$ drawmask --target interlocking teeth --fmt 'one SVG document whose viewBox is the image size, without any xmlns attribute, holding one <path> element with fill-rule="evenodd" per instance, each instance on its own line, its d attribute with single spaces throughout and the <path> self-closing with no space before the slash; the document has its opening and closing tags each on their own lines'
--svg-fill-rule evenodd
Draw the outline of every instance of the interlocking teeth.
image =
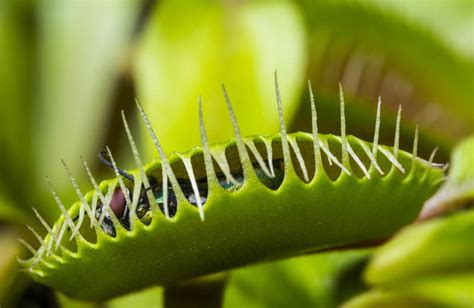
<svg viewBox="0 0 474 308">
<path fill-rule="evenodd" d="M 132 210 L 132 203 L 127 189 L 123 181 L 116 163 L 110 149 L 107 145 L 106 149 L 109 156 L 115 173 L 120 187 L 125 198 L 126 203 L 125 207 L 126 206 L 131 212 L 129 216 L 130 222 L 130 227 L 132 224 L 132 218 L 135 213 L 133 208 Z M 126 211 L 125 209 L 124 214 Z"/>
<path fill-rule="evenodd" d="M 322 160 L 320 148 L 320 144 L 318 128 L 317 123 L 317 112 L 313 93 L 311 83 L 312 82 L 308 81 L 309 92 L 310 96 L 311 107 L 312 129 L 313 144 L 314 150 L 315 169 L 315 173 L 319 171 L 317 170 L 322 170 Z"/>
<path fill-rule="evenodd" d="M 342 163 L 347 169 L 351 169 L 350 168 L 348 149 L 348 144 L 346 134 L 346 128 L 345 107 L 344 96 L 342 86 L 339 82 L 340 109 L 340 115 L 341 133 L 342 155 Z"/>
<path fill-rule="evenodd" d="M 203 150 L 203 155 L 205 164 L 206 172 L 206 176 L 208 180 L 208 186 L 210 186 L 214 183 L 217 183 L 217 179 L 213 165 L 212 161 L 212 157 L 209 148 L 208 139 L 206 130 L 204 122 L 202 103 L 201 97 L 199 96 L 198 101 L 200 132 L 201 142 Z"/>
<path fill-rule="evenodd" d="M 147 175 L 134 139 L 123 111 L 122 119 L 133 156 L 140 176 L 127 176 L 135 183 L 131 197 L 123 180 L 123 171 L 118 168 L 109 148 L 107 150 L 117 181 L 109 184 L 107 194 L 103 193 L 93 176 L 86 162 L 81 158 L 85 170 L 96 192 L 91 197 L 90 204 L 86 199 L 66 163 L 62 161 L 69 179 L 80 202 L 78 217 L 73 220 L 47 177 L 47 182 L 51 192 L 62 214 L 62 218 L 52 228 L 34 207 L 33 212 L 47 232 L 46 237 L 41 237 L 32 227 L 27 226 L 41 245 L 38 251 L 22 239 L 18 239 L 34 256 L 29 260 L 18 260 L 31 271 L 37 263 L 47 264 L 45 257 L 55 253 L 58 248 L 67 249 L 61 244 L 68 228 L 72 231 L 70 240 L 82 240 L 81 229 L 86 214 L 90 220 L 90 228 L 94 227 L 97 233 L 100 229 L 107 234 L 102 225 L 106 218 L 111 227 L 125 226 L 122 221 L 127 217 L 116 217 L 111 206 L 117 183 L 124 197 L 128 221 L 127 229 L 131 230 L 135 221 L 138 203 L 145 195 L 153 214 L 160 210 L 154 191 L 158 187 L 151 184 Z M 329 164 L 335 164 L 347 175 L 351 176 L 350 158 L 358 166 L 367 179 L 371 179 L 371 167 L 381 175 L 385 175 L 377 159 L 377 153 L 381 152 L 395 168 L 405 174 L 405 168 L 398 160 L 401 115 L 402 109 L 400 104 L 397 113 L 393 153 L 379 144 L 381 113 L 381 97 L 378 98 L 372 149 L 363 141 L 357 138 L 347 137 L 344 95 L 341 84 L 339 84 L 341 135 L 339 139 L 342 151 L 339 159 L 331 152 L 327 138 L 320 138 L 317 121 L 318 117 L 311 82 L 308 80 L 308 85 L 311 107 L 312 134 L 315 174 L 320 170 L 324 172 L 322 153 L 326 154 Z M 271 179 L 293 170 L 297 162 L 303 179 L 306 183 L 310 182 L 307 162 L 300 148 L 299 141 L 292 135 L 288 135 L 284 120 L 281 96 L 277 73 L 275 71 L 275 88 L 284 170 L 280 166 L 274 167 L 275 162 L 281 163 L 280 157 L 275 160 L 271 139 L 262 138 L 266 149 L 267 156 L 265 161 L 256 146 L 255 140 L 243 138 L 230 100 L 226 88 L 222 86 L 225 101 L 232 124 L 238 152 L 243 171 L 243 181 L 254 175 L 257 168 L 259 175 Z M 204 122 L 201 97 L 198 97 L 200 132 L 208 192 L 214 184 L 220 185 L 225 181 L 234 188 L 242 185 L 242 173 L 236 173 L 231 169 L 225 153 L 221 148 L 210 148 Z M 191 193 L 188 187 L 185 195 L 143 108 L 136 102 L 139 112 L 152 139 L 161 161 L 162 183 L 162 201 L 164 215 L 168 219 L 176 213 L 175 200 L 187 200 Z M 196 170 L 189 156 L 179 155 L 184 165 L 192 190 L 193 204 L 197 206 L 201 220 L 205 219 L 204 203 L 207 197 L 202 189 L 200 179 L 196 179 Z M 428 162 L 417 157 L 419 132 L 416 126 L 413 144 L 411 171 L 415 170 L 417 160 L 431 167 L 440 166 L 433 162 L 437 147 L 432 153 Z M 351 145 L 348 139 L 357 143 L 370 162 L 370 166 L 366 167 L 362 160 Z M 252 153 L 257 163 L 251 161 L 247 148 Z M 296 161 L 292 161 L 290 146 L 293 150 Z M 170 212 L 170 200 L 172 200 L 174 213 Z M 219 167 L 219 173 L 214 168 L 214 161 Z M 426 178 L 429 169 L 424 171 Z M 102 211 L 99 216 L 98 205 Z M 169 192 L 168 181 L 172 188 Z"/>
<path fill-rule="evenodd" d="M 143 109 L 141 105 L 136 100 L 136 104 L 139 110 L 140 114 L 151 137 L 161 160 L 162 168 L 165 169 L 167 177 L 170 181 L 175 194 L 177 195 L 178 199 L 184 200 L 185 198 L 183 193 L 179 185 L 175 175 L 169 163 L 158 139 L 146 114 Z"/>
<path fill-rule="evenodd" d="M 234 135 L 236 142 L 239 155 L 242 166 L 245 179 L 249 179 L 252 175 L 253 169 L 252 171 L 252 166 L 250 160 L 249 155 L 245 146 L 236 117 L 230 100 L 226 89 L 224 85 L 222 85 L 222 89 L 224 96 L 227 109 L 232 123 Z"/>
<path fill-rule="evenodd" d="M 402 105 L 399 105 L 398 112 L 397 110 L 396 126 L 394 142 L 393 153 L 396 159 L 397 158 L 398 158 L 399 145 L 400 129 L 400 124 L 402 108 Z"/>
<path fill-rule="evenodd" d="M 122 118 L 124 126 L 127 136 L 132 152 L 136 165 L 140 172 L 142 182 L 143 180 L 143 185 L 145 189 L 148 200 L 154 212 L 159 208 L 154 197 L 153 193 L 150 188 L 150 184 L 147 176 L 144 169 L 135 141 L 131 132 L 123 110 L 122 109 L 121 115 L 122 113 Z M 139 200 L 134 200 L 132 212 L 133 214 L 135 211 L 136 201 Z"/>
<path fill-rule="evenodd" d="M 68 212 L 65 208 L 61 200 L 55 191 L 49 178 L 50 177 L 46 177 L 47 183 L 54 198 L 64 217 L 67 223 L 71 230 L 73 230 L 75 229 L 75 225 Z M 79 231 L 78 234 L 79 235 L 80 235 Z"/>
<path fill-rule="evenodd" d="M 204 221 L 205 217 L 204 218 L 203 205 L 201 199 L 200 193 L 198 188 L 190 158 L 182 156 L 181 155 L 181 159 L 184 164 L 186 170 L 188 174 L 192 187 L 195 197 L 196 195 L 196 200 L 200 215 L 201 221 Z"/>
<path fill-rule="evenodd" d="M 289 145 L 287 137 L 287 133 L 285 124 L 284 120 L 282 104 L 277 72 L 275 71 L 274 75 L 275 83 L 275 91 L 277 103 L 280 132 L 282 147 L 284 161 L 285 169 L 285 173 L 289 173 L 287 172 L 292 169 L 291 159 Z"/>
</svg>

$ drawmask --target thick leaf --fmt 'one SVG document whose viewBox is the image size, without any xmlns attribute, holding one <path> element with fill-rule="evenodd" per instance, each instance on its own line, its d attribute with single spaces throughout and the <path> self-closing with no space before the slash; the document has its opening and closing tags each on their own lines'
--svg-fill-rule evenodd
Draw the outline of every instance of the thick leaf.
<svg viewBox="0 0 474 308">
<path fill-rule="evenodd" d="M 368 251 L 350 251 L 344 252 L 327 253 L 319 255 L 301 257 L 258 265 L 234 271 L 229 281 L 225 296 L 224 307 L 330 307 L 336 307 L 339 301 L 346 296 L 349 296 L 363 289 L 364 285 L 360 278 L 358 270 L 363 266 L 368 255 Z"/>
<path fill-rule="evenodd" d="M 406 282 L 393 288 L 372 291 L 357 297 L 347 303 L 342 307 L 349 308 L 394 308 L 403 307 L 407 308 L 454 307 L 472 307 L 474 304 L 474 296 L 472 291 L 474 280 L 474 274 L 471 272 L 454 275 L 449 275 L 422 279 Z"/>
<path fill-rule="evenodd" d="M 452 273 L 469 271 L 474 269 L 474 252 L 472 238 L 474 227 L 474 211 L 470 210 L 409 227 L 401 232 L 392 240 L 375 253 L 374 257 L 366 269 L 365 276 L 368 282 L 375 285 L 391 285 L 404 282 L 422 276 L 436 275 L 442 273 Z"/>
<path fill-rule="evenodd" d="M 448 179 L 443 186 L 431 199 L 426 202 L 420 215 L 420 219 L 425 219 L 439 214 L 445 212 L 469 206 L 474 204 L 474 136 L 471 136 L 457 146 L 452 155 L 451 167 L 449 173 Z"/>
</svg>

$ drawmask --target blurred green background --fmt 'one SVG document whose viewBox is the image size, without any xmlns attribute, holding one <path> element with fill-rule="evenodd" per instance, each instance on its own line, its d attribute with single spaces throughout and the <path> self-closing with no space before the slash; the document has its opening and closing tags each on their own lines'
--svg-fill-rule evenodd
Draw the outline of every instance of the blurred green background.
<svg viewBox="0 0 474 308">
<path fill-rule="evenodd" d="M 381 143 L 393 144 L 396 109 L 403 104 L 401 147 L 410 151 L 415 124 L 421 129 L 420 155 L 426 158 L 435 147 L 440 147 L 438 162 L 448 162 L 450 151 L 456 143 L 474 131 L 473 73 L 474 45 L 474 5 L 472 1 L 385 1 L 375 0 L 359 2 L 337 1 L 274 1 L 262 2 L 240 1 L 114 1 L 0 0 L 0 302 L 16 305 L 33 292 L 26 278 L 18 275 L 16 257 L 24 253 L 16 237 L 32 238 L 25 230 L 25 224 L 38 226 L 30 207 L 35 206 L 50 223 L 60 214 L 43 180 L 47 174 L 66 205 L 75 201 L 74 193 L 59 160 L 65 160 L 84 191 L 91 188 L 81 167 L 81 154 L 89 163 L 99 179 L 111 177 L 112 173 L 98 163 L 97 154 L 108 144 L 123 168 L 134 168 L 121 120 L 120 111 L 125 111 L 145 160 L 154 159 L 155 153 L 142 125 L 138 123 L 134 102 L 135 98 L 145 107 L 166 151 L 185 151 L 200 144 L 198 131 L 197 98 L 202 95 L 206 124 L 211 143 L 225 140 L 233 136 L 220 88 L 222 83 L 226 85 L 244 135 L 277 133 L 278 123 L 273 84 L 273 71 L 278 70 L 286 122 L 290 131 L 310 131 L 310 113 L 306 82 L 311 80 L 315 94 L 321 132 L 339 134 L 338 83 L 342 84 L 346 97 L 348 133 L 372 140 L 377 97 L 383 97 Z M 325 255 L 237 271 L 231 278 L 225 301 L 227 306 L 284 307 L 290 302 L 300 306 L 334 306 L 351 294 L 336 278 L 348 272 L 357 281 L 357 271 L 351 272 L 353 264 L 361 264 L 365 251 Z M 268 280 L 285 280 L 280 286 L 290 294 L 281 298 L 266 297 Z M 111 307 L 136 303 L 146 303 L 147 296 L 155 300 L 162 290 L 109 303 Z M 295 302 L 290 301 L 293 295 L 300 299 Z M 327 270 L 315 270 L 324 266 Z"/>
</svg>

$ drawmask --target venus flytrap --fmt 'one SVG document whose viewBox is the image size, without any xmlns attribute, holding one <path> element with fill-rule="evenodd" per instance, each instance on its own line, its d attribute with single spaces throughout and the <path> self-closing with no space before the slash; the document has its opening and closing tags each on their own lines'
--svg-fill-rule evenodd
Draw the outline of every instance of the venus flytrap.
<svg viewBox="0 0 474 308">
<path fill-rule="evenodd" d="M 414 154 L 377 144 L 379 119 L 378 113 L 374 145 L 346 134 L 343 93 L 341 88 L 341 137 L 318 133 L 316 108 L 312 99 L 312 133 L 287 133 L 278 83 L 275 78 L 280 133 L 269 136 L 242 137 L 228 94 L 224 88 L 224 97 L 233 127 L 235 138 L 221 144 L 209 145 L 200 101 L 199 113 L 202 147 L 196 147 L 186 153 L 177 153 L 166 157 L 142 107 L 137 104 L 160 158 L 143 166 L 124 115 L 123 120 L 137 166 L 136 170 L 124 171 L 118 168 L 109 150 L 108 155 L 117 178 L 97 184 L 86 167 L 95 190 L 84 196 L 59 218 L 41 241 L 41 245 L 30 260 L 20 261 L 35 280 L 53 286 L 70 297 L 91 300 L 103 300 L 154 285 L 165 285 L 261 261 L 383 239 L 415 219 L 423 203 L 440 184 L 444 176 L 442 170 L 435 165 L 416 156 L 417 138 L 414 143 Z M 58 196 L 53 193 L 59 205 L 63 208 Z M 79 231 L 68 240 L 74 230 Z"/>
</svg>

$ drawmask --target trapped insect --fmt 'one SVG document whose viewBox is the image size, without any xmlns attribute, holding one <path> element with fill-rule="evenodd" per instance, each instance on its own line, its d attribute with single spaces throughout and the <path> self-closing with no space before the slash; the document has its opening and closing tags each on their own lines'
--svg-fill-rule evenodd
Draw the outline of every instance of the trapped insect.
<svg viewBox="0 0 474 308">
<path fill-rule="evenodd" d="M 67 211 L 56 192 L 50 188 L 62 214 L 52 228 L 38 215 L 48 234 L 43 238 L 32 229 L 41 245 L 37 251 L 26 243 L 34 256 L 21 262 L 34 279 L 57 288 L 71 297 L 101 300 L 157 284 L 164 285 L 256 262 L 382 239 L 415 219 L 423 203 L 436 189 L 444 178 L 443 170 L 433 162 L 433 154 L 428 161 L 417 157 L 418 131 L 416 131 L 412 154 L 398 149 L 400 117 L 399 110 L 393 148 L 378 144 L 380 121 L 380 99 L 378 103 L 374 139 L 371 143 L 346 134 L 344 99 L 340 90 L 341 136 L 318 134 L 316 106 L 310 88 L 312 113 L 312 133 L 286 133 L 278 82 L 275 78 L 280 133 L 270 136 L 242 137 L 225 87 L 224 97 L 233 126 L 235 138 L 221 144 L 209 145 L 200 100 L 199 113 L 202 147 L 166 157 L 144 110 L 137 104 L 139 111 L 156 147 L 160 159 L 143 165 L 123 112 L 123 121 L 137 168 L 126 172 L 118 167 L 109 148 L 99 158 L 114 170 L 116 178 L 98 184 L 84 161 L 84 166 L 95 190 L 84 195 L 65 165 L 79 200 Z"/>
</svg>

